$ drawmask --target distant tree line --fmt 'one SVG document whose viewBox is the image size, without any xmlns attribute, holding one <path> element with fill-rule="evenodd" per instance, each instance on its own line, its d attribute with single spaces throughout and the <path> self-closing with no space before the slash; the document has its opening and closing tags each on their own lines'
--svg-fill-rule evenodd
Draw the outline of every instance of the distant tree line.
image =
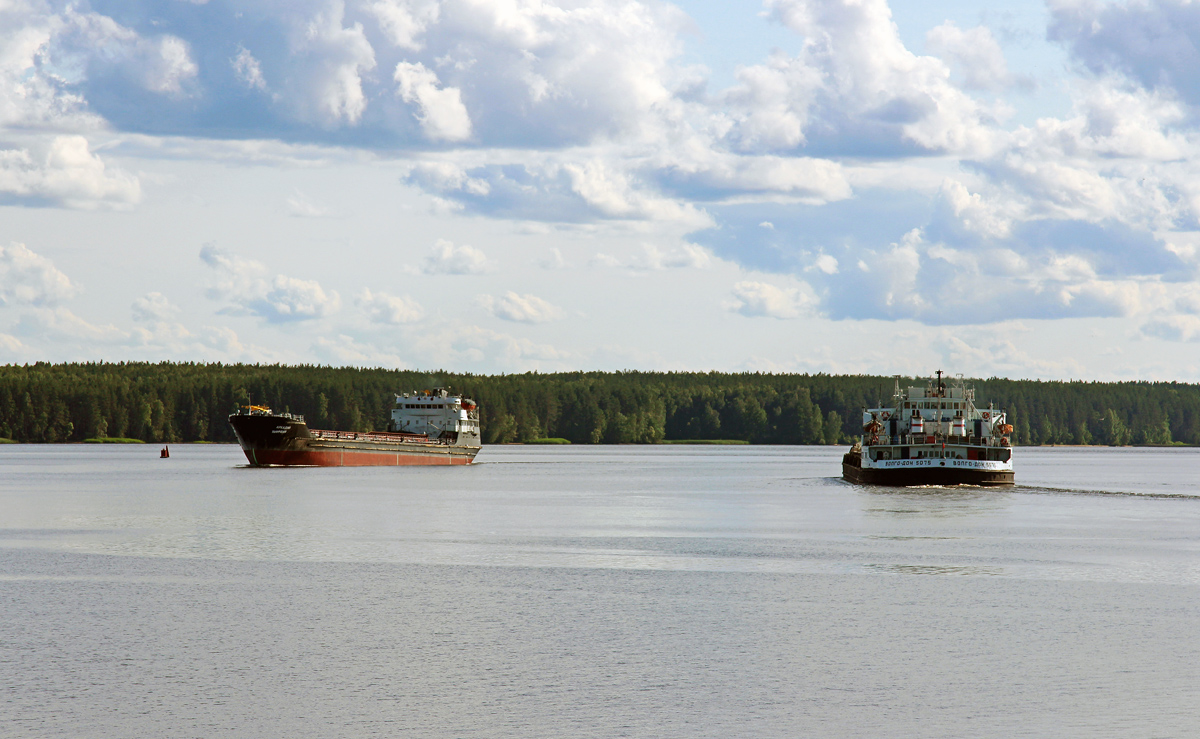
<svg viewBox="0 0 1200 739">
<path fill-rule="evenodd" d="M 478 400 L 485 443 L 521 442 L 546 437 L 566 438 L 574 443 L 655 443 L 667 440 L 737 440 L 767 444 L 841 444 L 860 433 L 862 409 L 890 401 L 893 377 L 741 373 L 575 372 L 546 374 L 481 375 L 315 366 L 197 364 L 193 363 L 39 363 L 30 365 L 0 365 L 0 436 L 24 442 L 68 442 L 107 437 L 132 438 L 150 442 L 235 441 L 225 417 L 239 406 L 253 403 L 304 415 L 311 426 L 350 430 L 385 429 L 395 393 L 445 386 Z M 1200 444 L 1200 385 L 1138 382 L 1112 383 L 1018 381 L 993 379 L 971 381 L 981 401 L 1007 410 L 1020 444 Z M 901 387 L 925 384 L 924 378 L 901 378 Z"/>
</svg>

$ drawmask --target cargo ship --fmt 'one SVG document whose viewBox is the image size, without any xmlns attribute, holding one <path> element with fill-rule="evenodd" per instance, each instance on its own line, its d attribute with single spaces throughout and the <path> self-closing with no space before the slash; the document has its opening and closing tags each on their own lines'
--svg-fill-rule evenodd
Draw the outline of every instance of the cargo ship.
<svg viewBox="0 0 1200 739">
<path fill-rule="evenodd" d="M 984 408 L 977 405 L 973 388 L 967 388 L 961 378 L 947 385 L 940 369 L 926 387 L 910 387 L 902 391 L 897 377 L 891 406 L 868 409 L 863 412 L 863 434 L 843 457 L 842 467 L 844 480 L 856 483 L 891 486 L 950 485 L 1002 486 L 1014 484 L 1013 453 L 1011 442 L 1013 428 L 1004 412 L 991 406 Z"/>
<path fill-rule="evenodd" d="M 274 413 L 269 407 L 254 405 L 242 406 L 228 419 L 251 466 L 386 466 L 409 465 L 470 465 L 480 448 L 480 430 L 478 408 L 473 400 L 449 393 L 447 387 L 396 396 L 387 431 L 358 432 L 309 429 L 302 415 L 287 413 Z"/>
</svg>

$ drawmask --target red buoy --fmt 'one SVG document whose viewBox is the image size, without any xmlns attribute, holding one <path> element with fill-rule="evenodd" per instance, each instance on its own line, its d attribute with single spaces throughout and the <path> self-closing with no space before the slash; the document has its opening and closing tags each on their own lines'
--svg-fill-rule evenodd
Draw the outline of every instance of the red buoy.
<svg viewBox="0 0 1200 739">
<path fill-rule="evenodd" d="M 160 453 L 160 458 L 169 458 L 170 454 L 167 446 L 164 446 Z"/>
</svg>

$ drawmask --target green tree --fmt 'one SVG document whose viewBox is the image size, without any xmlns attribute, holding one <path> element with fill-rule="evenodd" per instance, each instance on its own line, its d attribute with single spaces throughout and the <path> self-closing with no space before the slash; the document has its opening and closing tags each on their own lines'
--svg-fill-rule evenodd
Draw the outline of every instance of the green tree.
<svg viewBox="0 0 1200 739">
<path fill-rule="evenodd" d="M 824 430 L 824 443 L 830 445 L 837 444 L 841 442 L 843 435 L 843 425 L 841 417 L 836 411 L 830 411 L 827 415 L 823 426 Z"/>
</svg>

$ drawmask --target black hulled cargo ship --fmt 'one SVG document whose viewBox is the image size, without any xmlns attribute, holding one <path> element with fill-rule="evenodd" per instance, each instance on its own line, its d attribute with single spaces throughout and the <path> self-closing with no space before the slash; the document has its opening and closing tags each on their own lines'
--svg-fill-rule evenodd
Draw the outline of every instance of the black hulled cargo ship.
<svg viewBox="0 0 1200 739">
<path fill-rule="evenodd" d="M 289 413 L 275 413 L 265 406 L 243 406 L 228 419 L 249 462 L 254 466 L 384 466 L 407 465 L 462 465 L 471 463 L 480 448 L 478 409 L 472 400 L 449 394 L 445 388 L 397 396 L 387 432 L 358 432 L 309 429 L 302 416 Z"/>
<path fill-rule="evenodd" d="M 966 387 L 961 378 L 948 385 L 938 370 L 936 380 L 931 380 L 926 388 L 912 387 L 902 392 L 897 378 L 892 407 L 867 409 L 863 415 L 863 435 L 843 457 L 843 477 L 850 482 L 890 486 L 967 485 L 997 486 L 1014 484 L 1011 438 L 1013 429 L 1002 410 L 976 406 L 974 389 Z"/>
</svg>

